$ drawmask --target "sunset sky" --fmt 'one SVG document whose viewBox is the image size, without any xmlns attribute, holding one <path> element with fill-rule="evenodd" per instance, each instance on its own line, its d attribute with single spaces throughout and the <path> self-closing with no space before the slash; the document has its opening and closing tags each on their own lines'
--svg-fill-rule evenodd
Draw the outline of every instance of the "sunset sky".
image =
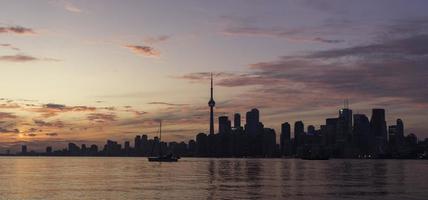
<svg viewBox="0 0 428 200">
<path fill-rule="evenodd" d="M 349 99 L 351 110 L 371 116 L 371 108 L 377 107 L 386 108 L 388 126 L 398 118 L 403 118 L 406 134 L 414 133 L 421 139 L 428 137 L 428 1 L 362 0 L 347 1 L 301 0 L 286 1 L 236 0 L 223 1 L 193 0 L 155 0 L 149 1 L 133 0 L 0 0 L 0 152 L 18 150 L 22 144 L 27 144 L 30 150 L 41 150 L 51 144 L 55 149 L 66 147 L 67 142 L 103 144 L 108 138 L 119 141 L 132 140 L 138 134 L 156 135 L 158 118 L 163 120 L 165 141 L 187 141 L 200 132 L 207 132 L 209 119 L 209 73 L 214 72 L 216 115 L 226 114 L 231 118 L 236 111 L 245 116 L 245 112 L 254 107 L 259 108 L 264 126 L 275 128 L 278 136 L 281 122 L 303 120 L 305 125 L 314 125 L 318 128 L 327 118 L 336 116 L 345 99 Z"/>
</svg>

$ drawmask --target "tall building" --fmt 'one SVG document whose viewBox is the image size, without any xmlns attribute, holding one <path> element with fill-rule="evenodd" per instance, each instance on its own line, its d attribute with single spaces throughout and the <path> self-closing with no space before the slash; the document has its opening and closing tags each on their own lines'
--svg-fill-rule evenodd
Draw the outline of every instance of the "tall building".
<svg viewBox="0 0 428 200">
<path fill-rule="evenodd" d="M 388 144 L 389 154 L 390 152 L 393 156 L 398 155 L 399 155 L 400 149 L 402 148 L 404 141 L 404 127 L 403 122 L 401 119 L 397 119 L 396 121 L 396 125 L 392 125 L 388 127 L 388 135 L 389 137 Z"/>
<path fill-rule="evenodd" d="M 140 150 L 141 148 L 141 136 L 139 135 L 137 135 L 134 140 L 134 147 L 136 151 Z"/>
<path fill-rule="evenodd" d="M 327 146 L 332 147 L 336 144 L 336 136 L 337 128 L 338 118 L 327 118 L 326 121 L 326 125 L 325 129 L 326 135 L 326 142 Z"/>
<path fill-rule="evenodd" d="M 374 141 L 375 154 L 378 155 L 382 155 L 386 153 L 387 133 L 386 123 L 385 118 L 385 110 L 383 109 L 373 109 L 372 111 L 372 115 L 370 121 L 370 126 L 371 134 L 374 138 L 375 143 Z"/>
<path fill-rule="evenodd" d="M 210 127 L 209 132 L 210 134 L 214 134 L 214 112 L 215 102 L 213 98 L 213 77 L 211 72 L 211 87 L 210 94 L 211 96 L 209 101 L 208 104 L 210 108 Z"/>
<path fill-rule="evenodd" d="M 268 157 L 273 157 L 276 151 L 276 134 L 274 129 L 268 128 L 264 128 L 263 131 L 262 144 L 263 152 L 263 156 Z"/>
<path fill-rule="evenodd" d="M 370 124 L 368 119 L 366 115 L 362 114 L 355 114 L 354 116 L 353 114 L 354 122 L 353 129 L 353 133 L 355 141 L 355 144 L 358 149 L 360 157 L 361 156 L 367 156 L 371 154 L 371 147 L 370 142 L 373 140 L 370 134 Z"/>
<path fill-rule="evenodd" d="M 291 148 L 291 141 L 290 143 L 291 137 L 291 128 L 289 123 L 287 122 L 281 124 L 280 144 L 281 152 L 282 155 L 288 155 L 292 152 L 290 152 Z"/>
<path fill-rule="evenodd" d="M 296 121 L 294 127 L 294 141 L 295 153 L 298 153 L 300 147 L 301 149 L 302 145 L 303 147 L 305 134 L 304 129 L 304 125 L 302 121 Z"/>
<path fill-rule="evenodd" d="M 231 129 L 231 123 L 227 116 L 220 116 L 219 119 L 219 133 L 223 134 L 224 133 L 230 133 Z"/>
<path fill-rule="evenodd" d="M 334 149 L 336 156 L 341 157 L 351 157 L 353 153 L 354 149 L 353 145 L 352 144 L 352 110 L 348 109 L 345 105 L 345 108 L 339 110 L 339 115 L 337 123 L 336 140 L 336 144 Z"/>
<path fill-rule="evenodd" d="M 352 110 L 347 108 L 344 108 L 339 110 L 339 114 L 337 128 L 337 135 L 336 142 L 350 145 L 352 141 Z"/>
<path fill-rule="evenodd" d="M 396 121 L 397 131 L 397 142 L 399 146 L 402 146 L 404 142 L 404 125 L 402 120 L 401 119 L 397 119 Z"/>
<path fill-rule="evenodd" d="M 234 116 L 234 128 L 236 129 L 240 129 L 241 127 L 241 115 L 239 113 L 235 113 Z"/>
<path fill-rule="evenodd" d="M 255 136 L 260 130 L 261 127 L 259 119 L 259 110 L 255 108 L 251 109 L 253 110 L 247 112 L 246 115 L 246 120 L 245 129 L 246 133 L 252 136 Z"/>
</svg>

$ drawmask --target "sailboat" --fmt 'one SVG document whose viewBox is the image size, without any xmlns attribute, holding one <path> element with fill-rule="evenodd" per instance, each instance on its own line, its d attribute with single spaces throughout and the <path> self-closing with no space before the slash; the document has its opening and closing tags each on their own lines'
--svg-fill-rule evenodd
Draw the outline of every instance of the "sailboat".
<svg viewBox="0 0 428 200">
<path fill-rule="evenodd" d="M 162 126 L 162 121 L 160 121 L 159 132 L 159 155 L 156 157 L 148 157 L 148 161 L 151 162 L 177 162 L 179 158 L 171 153 L 170 153 L 166 155 L 162 155 L 162 144 L 161 140 Z"/>
</svg>

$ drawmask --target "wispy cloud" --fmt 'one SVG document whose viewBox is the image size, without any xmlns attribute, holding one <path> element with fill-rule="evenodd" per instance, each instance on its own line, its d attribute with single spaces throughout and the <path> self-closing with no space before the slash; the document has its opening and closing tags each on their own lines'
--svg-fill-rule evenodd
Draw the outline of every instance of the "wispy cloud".
<svg viewBox="0 0 428 200">
<path fill-rule="evenodd" d="M 21 35 L 36 34 L 36 33 L 33 29 L 20 26 L 9 26 L 5 27 L 0 27 L 0 34 L 3 33 L 8 33 Z"/>
<path fill-rule="evenodd" d="M 18 55 L 10 55 L 0 56 L 0 61 L 15 62 L 26 62 L 40 60 L 37 58 L 32 56 L 26 55 L 16 54 Z"/>
<path fill-rule="evenodd" d="M 90 113 L 89 115 L 88 113 L 87 119 L 93 122 L 101 123 L 115 121 L 117 117 L 115 113 Z"/>
<path fill-rule="evenodd" d="M 60 61 L 59 59 L 51 58 L 40 58 L 28 55 L 21 54 L 18 54 L 14 55 L 8 55 L 0 56 L 0 61 L 9 62 L 14 62 L 18 63 L 23 62 L 40 61 L 56 62 Z"/>
<path fill-rule="evenodd" d="M 175 103 L 161 102 L 150 102 L 146 104 L 156 105 L 160 105 L 171 106 L 185 106 L 189 104 L 179 104 Z"/>
<path fill-rule="evenodd" d="M 53 136 L 58 136 L 59 134 L 55 132 L 50 132 L 52 133 L 47 133 L 44 135 L 55 137 Z"/>
<path fill-rule="evenodd" d="M 51 122 L 47 122 L 43 120 L 39 119 L 34 119 L 33 121 L 35 125 L 39 126 L 40 127 L 50 127 L 63 128 L 65 126 L 63 122 L 59 120 L 58 120 Z"/>
<path fill-rule="evenodd" d="M 75 13 L 81 13 L 82 11 L 82 9 L 78 7 L 74 4 L 69 1 L 64 1 L 64 7 L 67 11 Z"/>
<path fill-rule="evenodd" d="M 12 113 L 6 112 L 0 112 L 0 120 L 5 119 L 14 119 L 18 117 Z"/>
<path fill-rule="evenodd" d="M 160 52 L 152 47 L 148 46 L 136 45 L 126 45 L 123 47 L 127 48 L 136 54 L 141 55 L 143 55 L 147 57 L 158 57 L 160 56 Z"/>
<path fill-rule="evenodd" d="M 268 37 L 283 38 L 291 41 L 302 42 L 311 42 L 330 43 L 332 44 L 337 43 L 341 43 L 345 41 L 341 39 L 329 39 L 324 37 L 318 36 L 306 36 L 309 35 L 305 32 L 309 32 L 305 29 L 290 29 L 278 27 L 264 28 L 257 27 L 251 26 L 237 26 L 235 27 L 229 27 L 222 31 L 223 35 L 236 36 L 249 36 Z"/>
<path fill-rule="evenodd" d="M 0 44 L 1 47 L 5 47 L 16 51 L 19 51 L 20 49 L 10 44 L 8 44 L 2 43 L 4 44 Z"/>
<path fill-rule="evenodd" d="M 168 41 L 171 37 L 167 35 L 160 35 L 162 36 L 152 37 L 147 37 L 144 39 L 144 43 L 145 42 L 149 44 L 153 44 L 162 43 Z"/>
<path fill-rule="evenodd" d="M 40 107 L 34 108 L 33 108 L 30 110 L 39 113 L 41 113 L 42 116 L 47 118 L 55 116 L 61 113 L 70 112 L 87 112 L 94 111 L 98 108 L 87 106 L 68 106 L 61 104 L 49 103 Z"/>
</svg>

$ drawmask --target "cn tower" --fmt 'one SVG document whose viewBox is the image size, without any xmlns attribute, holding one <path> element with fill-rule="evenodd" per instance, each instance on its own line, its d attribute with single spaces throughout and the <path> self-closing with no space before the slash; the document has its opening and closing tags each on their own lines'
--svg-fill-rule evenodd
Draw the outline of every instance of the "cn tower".
<svg viewBox="0 0 428 200">
<path fill-rule="evenodd" d="M 210 92 L 211 96 L 209 101 L 208 104 L 210 108 L 210 134 L 214 134 L 214 112 L 215 102 L 213 98 L 213 77 L 211 72 L 211 90 Z"/>
</svg>

